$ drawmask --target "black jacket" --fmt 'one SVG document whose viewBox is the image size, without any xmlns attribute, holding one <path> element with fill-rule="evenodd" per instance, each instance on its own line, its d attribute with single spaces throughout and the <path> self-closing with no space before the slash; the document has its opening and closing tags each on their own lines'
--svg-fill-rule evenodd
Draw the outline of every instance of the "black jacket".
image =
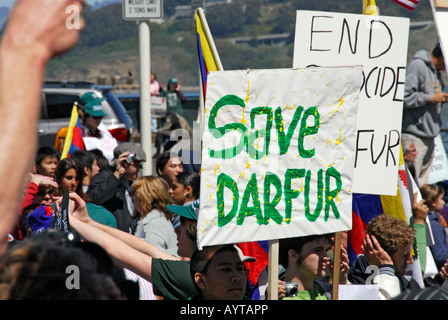
<svg viewBox="0 0 448 320">
<path fill-rule="evenodd" d="M 348 280 L 353 284 L 366 284 L 367 278 L 372 275 L 375 271 L 367 272 L 367 268 L 369 265 L 363 255 L 359 255 L 354 263 L 349 270 L 348 275 Z M 399 280 L 401 288 L 401 292 L 407 289 L 411 290 L 416 289 L 420 289 L 420 286 L 417 281 L 412 278 L 408 276 L 397 276 Z M 394 266 L 390 265 L 383 265 L 378 268 L 388 269 L 391 274 L 395 275 L 395 270 Z"/>
<path fill-rule="evenodd" d="M 111 169 L 106 169 L 101 171 L 91 179 L 87 193 L 93 203 L 104 207 L 114 215 L 117 223 L 117 229 L 127 232 L 133 233 L 135 229 L 135 222 L 132 217 L 128 208 L 126 198 L 126 189 L 130 186 L 130 182 L 124 178 L 118 179 L 115 177 Z"/>
</svg>

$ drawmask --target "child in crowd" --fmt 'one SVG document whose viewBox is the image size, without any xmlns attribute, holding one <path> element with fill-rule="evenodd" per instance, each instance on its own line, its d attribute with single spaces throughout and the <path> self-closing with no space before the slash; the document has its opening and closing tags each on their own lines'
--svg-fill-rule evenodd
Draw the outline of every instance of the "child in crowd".
<svg viewBox="0 0 448 320">
<path fill-rule="evenodd" d="M 425 184 L 420 189 L 421 194 L 429 209 L 428 216 L 434 240 L 434 245 L 430 246 L 430 249 L 437 267 L 439 270 L 444 265 L 448 258 L 448 249 L 447 234 L 445 230 L 446 222 L 440 214 L 445 205 L 444 196 L 445 194 L 444 189 L 437 185 Z"/>
</svg>

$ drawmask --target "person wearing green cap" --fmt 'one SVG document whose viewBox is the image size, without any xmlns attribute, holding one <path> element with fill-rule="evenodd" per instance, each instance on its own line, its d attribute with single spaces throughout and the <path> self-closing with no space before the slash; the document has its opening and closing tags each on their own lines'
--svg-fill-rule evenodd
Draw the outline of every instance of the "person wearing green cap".
<svg viewBox="0 0 448 320">
<path fill-rule="evenodd" d="M 180 89 L 181 87 L 176 78 L 171 78 L 168 82 L 167 87 L 167 91 L 161 93 L 161 96 L 165 96 L 167 101 L 167 111 L 170 112 L 174 112 L 182 116 L 184 115 L 182 104 L 186 102 L 187 101 L 185 97 Z"/>
<path fill-rule="evenodd" d="M 108 115 L 104 111 L 101 104 L 106 98 L 97 96 L 94 92 L 89 91 L 82 95 L 79 102 L 78 109 L 79 114 L 82 121 L 82 125 L 84 136 L 84 142 L 86 150 L 95 149 L 95 148 L 100 149 L 109 161 L 113 159 L 113 150 L 118 144 L 117 140 L 116 140 L 102 123 L 103 117 Z"/>
<path fill-rule="evenodd" d="M 78 109 L 79 113 L 81 117 L 83 126 L 85 126 L 84 131 L 85 136 L 101 138 L 102 137 L 102 133 L 98 128 L 100 124 L 103 117 L 107 115 L 103 110 L 101 102 L 107 99 L 105 98 L 101 98 L 96 96 L 94 92 L 87 92 L 81 96 Z"/>
</svg>

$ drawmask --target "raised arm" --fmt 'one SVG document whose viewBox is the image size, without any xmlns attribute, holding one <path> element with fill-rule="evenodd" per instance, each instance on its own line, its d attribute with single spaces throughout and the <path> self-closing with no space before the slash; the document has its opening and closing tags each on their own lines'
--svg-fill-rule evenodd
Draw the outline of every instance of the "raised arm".
<svg viewBox="0 0 448 320">
<path fill-rule="evenodd" d="M 137 237 L 131 234 L 120 230 L 97 222 L 91 219 L 87 213 L 87 211 L 79 210 L 75 210 L 72 215 L 76 218 L 87 224 L 95 229 L 100 230 L 117 239 L 124 243 L 128 246 L 142 253 L 151 257 L 169 260 L 181 260 L 176 257 L 166 253 L 153 245 L 144 240 Z M 70 198 L 74 200 L 79 197 L 75 194 L 70 194 Z"/>
<path fill-rule="evenodd" d="M 41 96 L 41 90 L 46 64 L 51 58 L 68 50 L 77 43 L 83 22 L 81 16 L 79 29 L 68 29 L 65 22 L 71 13 L 66 13 L 67 7 L 73 4 L 80 15 L 84 0 L 66 0 L 62 1 L 46 0 L 18 0 L 10 13 L 6 29 L 0 45 L 0 144 L 5 151 L 0 153 L 0 181 L 7 182 L 9 187 L 0 189 L 0 256 L 6 248 L 6 237 L 15 223 L 22 193 L 26 186 L 28 176 L 31 171 L 37 140 L 37 124 L 40 112 Z"/>
<path fill-rule="evenodd" d="M 152 257 L 142 253 L 134 249 L 123 242 L 107 233 L 92 226 L 76 218 L 70 217 L 70 226 L 74 229 L 86 240 L 97 244 L 107 251 L 112 258 L 124 267 L 143 277 L 148 281 L 152 281 L 151 267 L 152 261 Z"/>
<path fill-rule="evenodd" d="M 381 246 L 373 235 L 366 234 L 363 243 L 362 248 L 367 261 L 374 272 L 374 276 L 369 284 L 378 284 L 379 288 L 379 296 L 380 300 L 389 300 L 401 293 L 399 278 L 395 274 L 395 270 L 392 258 L 390 256 Z"/>
<path fill-rule="evenodd" d="M 114 259 L 119 261 L 127 268 L 140 275 L 150 281 L 152 277 L 151 268 L 152 262 L 152 258 L 156 258 L 176 260 L 180 259 L 165 253 L 159 249 L 143 240 L 133 235 L 111 227 L 95 222 L 89 217 L 85 206 L 85 202 L 75 193 L 70 193 L 70 199 L 75 203 L 74 211 L 70 213 L 70 225 L 86 240 L 98 244 L 110 254 Z"/>
</svg>

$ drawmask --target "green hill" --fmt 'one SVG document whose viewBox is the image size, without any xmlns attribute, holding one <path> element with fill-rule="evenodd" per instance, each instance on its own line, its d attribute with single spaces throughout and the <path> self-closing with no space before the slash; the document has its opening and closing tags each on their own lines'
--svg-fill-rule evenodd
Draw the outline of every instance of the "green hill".
<svg viewBox="0 0 448 320">
<path fill-rule="evenodd" d="M 321 0 L 317 1 L 293 0 L 234 0 L 228 4 L 207 7 L 206 17 L 223 65 L 225 70 L 269 68 L 287 68 L 292 66 L 293 47 L 296 9 L 337 12 L 362 13 L 362 0 Z M 120 83 L 126 83 L 130 73 L 137 83 L 139 78 L 138 37 L 138 26 L 136 22 L 122 20 L 122 4 L 112 4 L 95 11 L 88 8 L 84 11 L 86 26 L 82 33 L 79 44 L 70 52 L 51 61 L 47 68 L 46 80 L 82 80 L 97 81 L 98 77 L 105 77 L 107 83 L 111 83 L 111 78 L 120 79 Z M 168 79 L 175 76 L 183 86 L 197 86 L 199 80 L 197 57 L 195 28 L 193 19 L 173 19 L 174 5 L 188 5 L 191 1 L 174 0 L 165 2 L 165 19 L 162 23 L 151 22 L 150 27 L 151 37 L 151 71 L 158 74 L 158 78 L 165 86 Z M 414 12 L 405 9 L 390 0 L 376 0 L 381 15 L 400 16 L 409 17 L 412 22 L 433 20 L 431 9 L 428 2 L 421 2 Z M 409 57 L 417 50 L 421 48 L 432 49 L 438 37 L 434 25 L 410 32 Z M 256 45 L 255 36 L 289 32 L 288 41 L 274 46 Z M 233 44 L 228 39 L 234 37 L 248 37 L 254 40 L 246 44 Z"/>
</svg>

